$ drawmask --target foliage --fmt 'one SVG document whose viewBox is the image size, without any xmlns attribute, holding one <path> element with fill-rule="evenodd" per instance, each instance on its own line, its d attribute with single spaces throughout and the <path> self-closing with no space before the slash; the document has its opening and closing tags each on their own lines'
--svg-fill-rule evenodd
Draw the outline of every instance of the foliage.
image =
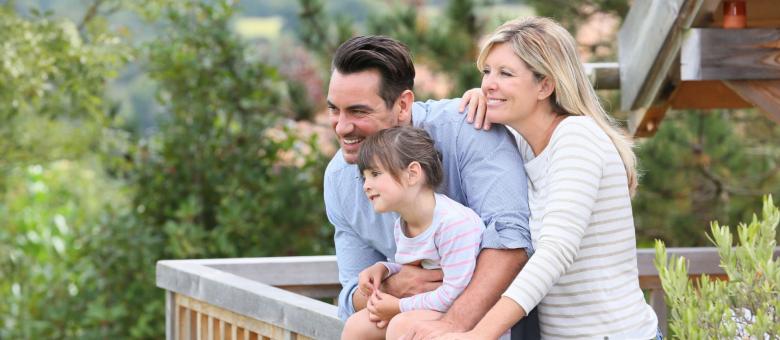
<svg viewBox="0 0 780 340">
<path fill-rule="evenodd" d="M 85 23 L 81 34 L 76 23 L 33 11 L 33 17 L 27 19 L 17 16 L 9 6 L 0 6 L 0 85 L 0 145 L 0 190 L 3 190 L 3 181 L 14 164 L 21 163 L 31 164 L 84 153 L 91 148 L 96 148 L 104 124 L 109 120 L 110 104 L 104 100 L 103 93 L 105 84 L 131 56 L 128 50 L 122 47 L 117 37 L 102 30 L 102 23 L 96 20 Z M 76 136 L 70 134 L 44 135 L 58 130 L 74 132 L 77 128 L 82 133 Z"/>
<path fill-rule="evenodd" d="M 277 90 L 283 83 L 274 69 L 257 60 L 248 59 L 246 48 L 229 28 L 232 9 L 226 2 L 210 3 L 193 1 L 165 13 L 169 28 L 161 38 L 148 47 L 149 75 L 161 85 L 160 100 L 171 116 L 161 127 L 163 133 L 150 140 L 138 152 L 135 179 L 139 191 L 135 203 L 145 224 L 161 227 L 167 237 L 167 257 L 221 257 L 305 254 L 326 252 L 329 232 L 325 226 L 320 183 L 324 161 L 316 150 L 316 139 L 300 140 L 293 130 L 279 124 L 277 109 L 285 97 Z"/>
<path fill-rule="evenodd" d="M 574 31 L 593 14 L 600 13 L 609 13 L 624 18 L 628 12 L 629 8 L 629 0 L 581 0 L 577 1 L 561 0 L 527 0 L 528 4 L 534 7 L 538 15 L 555 18 L 557 20 L 568 29 Z"/>
<path fill-rule="evenodd" d="M 155 284 L 155 261 L 166 258 L 296 255 L 331 253 L 330 229 L 326 227 L 322 204 L 321 179 L 325 163 L 317 148 L 315 138 L 302 135 L 280 113 L 290 106 L 283 78 L 253 54 L 228 28 L 233 11 L 227 1 L 146 1 L 129 3 L 95 0 L 79 22 L 30 11 L 32 17 L 23 17 L 7 6 L 0 6 L 0 120 L 0 153 L 0 279 L 0 338 L 160 338 L 164 329 L 164 298 Z M 104 15 L 129 8 L 140 11 L 148 20 L 159 20 L 168 30 L 146 47 L 140 60 L 162 106 L 164 119 L 148 138 L 139 139 L 116 118 L 120 108 L 107 97 L 107 84 L 135 54 L 131 42 L 111 33 Z"/>
<path fill-rule="evenodd" d="M 780 217 L 780 210 L 774 206 L 771 196 L 765 197 L 761 221 L 754 215 L 750 225 L 740 224 L 738 228 L 738 244 L 733 248 L 733 237 L 730 229 L 715 222 L 711 224 L 711 240 L 718 249 L 720 264 L 728 276 L 728 281 L 713 279 L 704 274 L 696 285 L 689 281 L 685 259 L 673 257 L 668 260 L 664 242 L 656 241 L 656 263 L 671 313 L 670 328 L 675 338 L 686 339 L 705 339 L 726 338 L 753 339 L 760 338 L 775 339 L 780 337 L 780 261 L 774 258 L 776 230 Z"/>
<path fill-rule="evenodd" d="M 476 71 L 474 62 L 478 50 L 477 44 L 482 28 L 475 14 L 476 8 L 485 4 L 481 1 L 467 0 L 454 0 L 449 2 L 443 15 L 434 19 L 421 16 L 417 8 L 411 4 L 402 5 L 398 4 L 379 14 L 369 16 L 366 31 L 361 34 L 379 34 L 391 36 L 407 44 L 413 52 L 417 63 L 426 63 L 436 70 L 451 76 L 454 84 L 450 94 L 460 96 L 466 89 L 473 88 L 480 80 L 480 73 Z M 302 10 L 300 15 L 301 29 L 298 36 L 306 47 L 318 54 L 324 74 L 330 72 L 330 61 L 334 51 L 341 43 L 360 30 L 342 16 L 330 16 L 325 12 L 322 0 L 298 0 Z"/>
<path fill-rule="evenodd" d="M 702 246 L 708 243 L 700 227 L 712 220 L 719 220 L 725 224 L 734 224 L 749 217 L 750 207 L 759 203 L 762 192 L 780 193 L 780 179 L 778 167 L 780 160 L 780 151 L 772 140 L 780 136 L 780 126 L 767 120 L 760 112 L 750 111 L 733 113 L 724 111 L 708 113 L 687 111 L 669 113 L 655 136 L 640 143 L 637 154 L 642 172 L 638 194 L 634 201 L 635 215 L 639 237 L 645 239 L 659 238 L 673 246 Z"/>
<path fill-rule="evenodd" d="M 120 304 L 108 304 L 104 290 L 109 278 L 95 255 L 106 244 L 99 241 L 107 232 L 105 225 L 110 210 L 127 203 L 121 188 L 100 173 L 101 169 L 95 162 L 59 160 L 48 164 L 14 168 L 9 177 L 9 188 L 0 199 L 0 252 L 0 271 L 4 279 L 0 281 L 0 294 L 3 302 L 0 306 L 0 315 L 4 316 L 0 325 L 0 338 L 14 339 L 35 338 L 96 338 L 116 334 L 119 326 L 111 322 L 121 312 L 127 313 Z"/>
</svg>

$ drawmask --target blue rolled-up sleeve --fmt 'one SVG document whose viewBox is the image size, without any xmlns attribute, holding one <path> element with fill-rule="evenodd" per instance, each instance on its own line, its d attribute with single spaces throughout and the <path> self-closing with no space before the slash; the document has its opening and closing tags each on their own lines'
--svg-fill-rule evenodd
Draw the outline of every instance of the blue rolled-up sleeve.
<svg viewBox="0 0 780 340">
<path fill-rule="evenodd" d="M 528 194 L 527 179 L 522 159 L 516 145 L 515 139 L 505 127 L 500 125 L 493 125 L 490 131 L 477 130 L 465 122 L 460 128 L 457 142 L 461 182 L 469 206 L 481 216 L 487 227 L 483 235 L 482 248 L 505 249 L 526 249 L 529 255 L 533 254 L 529 225 L 530 210 L 528 204 Z"/>
</svg>

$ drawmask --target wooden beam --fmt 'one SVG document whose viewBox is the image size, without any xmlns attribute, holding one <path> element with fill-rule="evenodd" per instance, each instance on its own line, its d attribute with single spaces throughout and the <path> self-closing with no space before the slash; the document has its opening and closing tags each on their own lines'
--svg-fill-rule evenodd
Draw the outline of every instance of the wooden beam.
<svg viewBox="0 0 780 340">
<path fill-rule="evenodd" d="M 616 62 L 605 62 L 601 63 L 585 63 L 584 65 L 585 71 L 589 78 L 595 89 L 600 90 L 611 90 L 620 89 L 620 85 L 619 64 Z"/>
<path fill-rule="evenodd" d="M 691 29 L 682 45 L 681 54 L 681 67 L 680 74 L 681 80 L 724 80 L 747 79 L 780 79 L 780 28 L 766 29 L 713 29 Z"/>
<path fill-rule="evenodd" d="M 769 118 L 777 123 L 780 123 L 780 80 L 735 80 L 725 82 L 727 86 L 744 98 L 744 99 L 763 111 Z"/>
<path fill-rule="evenodd" d="M 746 101 L 738 94 L 721 81 L 713 80 L 706 81 L 683 81 L 679 83 L 669 100 L 672 109 L 727 109 L 748 108 L 754 106 Z"/>
<path fill-rule="evenodd" d="M 690 27 L 692 21 L 704 0 L 636 0 L 618 34 L 618 40 L 621 87 L 621 110 L 630 112 L 629 130 L 632 134 L 645 128 L 640 125 L 645 120 L 644 115 L 654 106 L 658 106 L 664 98 L 659 99 L 662 90 L 669 81 L 669 73 L 677 59 L 684 30 Z"/>
<path fill-rule="evenodd" d="M 652 106 L 635 111 L 630 112 L 628 116 L 628 124 L 631 133 L 634 137 L 639 138 L 652 137 L 657 131 L 659 126 L 670 106 L 669 102 L 665 102 Z"/>
<path fill-rule="evenodd" d="M 621 82 L 621 110 L 628 111 L 637 108 L 634 104 L 645 81 L 656 62 L 657 57 L 661 54 L 665 43 L 676 21 L 677 14 L 684 4 L 685 0 L 660 1 L 646 0 L 635 1 L 618 33 L 618 48 Z"/>
<path fill-rule="evenodd" d="M 678 35 L 681 30 L 688 27 L 686 20 L 699 6 L 702 0 L 637 0 L 632 6 L 618 34 L 618 47 L 621 82 L 621 108 L 626 111 L 636 109 L 652 103 L 638 101 L 650 84 L 655 85 L 660 82 L 654 80 L 665 78 L 671 64 L 666 62 L 673 60 L 679 50 L 679 42 L 675 43 L 673 38 Z M 655 86 L 651 86 L 654 92 L 659 89 Z M 649 97 L 655 97 L 653 92 Z"/>
</svg>

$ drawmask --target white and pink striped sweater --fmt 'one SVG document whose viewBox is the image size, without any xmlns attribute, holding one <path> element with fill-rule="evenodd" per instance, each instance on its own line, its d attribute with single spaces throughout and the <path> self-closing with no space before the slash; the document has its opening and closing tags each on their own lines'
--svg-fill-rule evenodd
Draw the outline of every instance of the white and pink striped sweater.
<svg viewBox="0 0 780 340">
<path fill-rule="evenodd" d="M 419 265 L 426 269 L 443 269 L 443 284 L 435 290 L 400 299 L 400 312 L 415 310 L 430 310 L 445 312 L 466 287 L 471 279 L 479 252 L 482 233 L 485 228 L 483 221 L 475 212 L 444 195 L 435 194 L 436 205 L 431 225 L 423 232 L 412 238 L 406 236 L 404 224 L 400 218 L 396 220 L 394 230 L 396 246 L 395 262 L 381 262 L 389 269 L 389 276 L 397 273 L 403 264 Z"/>
</svg>

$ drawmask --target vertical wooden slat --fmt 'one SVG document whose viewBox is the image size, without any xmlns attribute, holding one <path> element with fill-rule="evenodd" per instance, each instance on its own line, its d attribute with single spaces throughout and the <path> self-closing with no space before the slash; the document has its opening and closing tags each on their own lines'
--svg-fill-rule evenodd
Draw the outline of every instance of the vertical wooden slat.
<svg viewBox="0 0 780 340">
<path fill-rule="evenodd" d="M 165 293 L 165 326 L 166 340 L 175 340 L 175 332 L 177 325 L 176 321 L 177 311 L 175 300 L 175 295 L 172 291 L 166 290 Z"/>
<path fill-rule="evenodd" d="M 177 340 L 185 340 L 185 333 L 188 328 L 186 323 L 188 319 L 189 314 L 187 309 L 183 306 L 179 306 L 177 316 L 178 329 Z"/>
<path fill-rule="evenodd" d="M 225 326 L 225 339 L 227 340 L 231 340 L 236 339 L 235 334 L 235 326 L 230 323 L 226 323 Z"/>
<path fill-rule="evenodd" d="M 196 340 L 203 340 L 202 324 L 201 319 L 201 314 L 198 310 L 198 312 L 196 312 L 194 317 L 195 319 L 195 323 L 196 327 L 195 332 L 196 336 Z"/>
<path fill-rule="evenodd" d="M 217 330 L 217 339 L 220 340 L 224 340 L 225 338 L 225 324 L 226 324 L 225 320 L 221 319 L 215 319 L 215 327 Z"/>
<path fill-rule="evenodd" d="M 208 340 L 214 340 L 215 338 L 214 336 L 215 330 L 213 326 L 214 322 L 215 319 L 211 315 L 207 315 L 206 319 L 207 337 Z"/>
<path fill-rule="evenodd" d="M 249 332 L 249 338 L 247 339 L 252 340 L 258 340 L 258 334 L 254 332 Z"/>
<path fill-rule="evenodd" d="M 667 318 L 667 307 L 665 301 L 665 292 L 661 289 L 653 289 L 650 293 L 650 303 L 657 315 L 659 327 L 663 334 L 667 334 L 668 329 Z"/>
<path fill-rule="evenodd" d="M 209 318 L 207 314 L 201 312 L 200 314 L 199 312 L 200 317 L 199 318 L 199 335 L 198 340 L 206 340 L 208 335 L 208 330 Z"/>
<path fill-rule="evenodd" d="M 191 309 L 189 315 L 189 323 L 188 321 L 189 329 L 189 335 L 186 340 L 198 339 L 198 320 L 199 320 L 198 316 L 198 312 L 195 310 Z"/>
</svg>

